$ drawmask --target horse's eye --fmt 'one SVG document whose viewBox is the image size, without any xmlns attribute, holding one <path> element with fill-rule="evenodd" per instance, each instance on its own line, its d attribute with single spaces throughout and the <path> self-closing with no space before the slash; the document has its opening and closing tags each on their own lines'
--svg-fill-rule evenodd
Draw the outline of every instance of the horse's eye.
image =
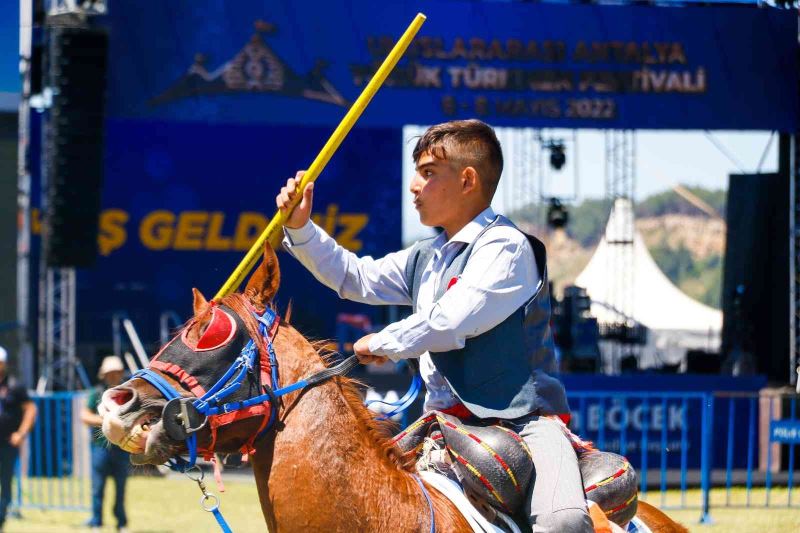
<svg viewBox="0 0 800 533">
<path fill-rule="evenodd" d="M 202 351 L 215 349 L 225 345 L 233 338 L 236 332 L 237 325 L 233 318 L 226 312 L 218 308 L 213 308 L 211 321 L 207 325 L 201 335 L 196 348 L 197 351 Z"/>
</svg>

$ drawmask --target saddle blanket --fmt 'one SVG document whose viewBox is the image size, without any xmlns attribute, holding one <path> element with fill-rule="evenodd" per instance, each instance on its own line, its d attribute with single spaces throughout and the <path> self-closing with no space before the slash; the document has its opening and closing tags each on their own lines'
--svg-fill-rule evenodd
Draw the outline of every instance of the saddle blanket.
<svg viewBox="0 0 800 533">
<path fill-rule="evenodd" d="M 507 525 L 509 529 L 503 529 L 489 522 L 470 502 L 464 494 L 460 485 L 454 481 L 443 475 L 432 471 L 422 471 L 417 473 L 422 480 L 435 489 L 450 500 L 462 514 L 472 528 L 474 533 L 506 533 L 510 530 L 513 533 L 521 533 L 519 529 L 510 517 L 504 515 L 498 511 L 498 515 Z"/>
<path fill-rule="evenodd" d="M 637 517 L 633 517 L 628 524 L 626 531 L 628 533 L 652 533 L 651 529 L 643 522 Z"/>
</svg>

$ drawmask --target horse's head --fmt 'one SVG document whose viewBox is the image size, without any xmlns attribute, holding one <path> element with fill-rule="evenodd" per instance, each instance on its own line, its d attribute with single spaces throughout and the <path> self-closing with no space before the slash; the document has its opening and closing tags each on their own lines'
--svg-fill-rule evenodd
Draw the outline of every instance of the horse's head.
<svg viewBox="0 0 800 533">
<path fill-rule="evenodd" d="M 225 375 L 245 350 L 253 350 L 255 366 L 241 369 L 242 383 L 234 393 L 225 397 L 224 403 L 243 401 L 265 393 L 264 385 L 270 385 L 269 358 L 266 338 L 262 334 L 268 326 L 260 324 L 258 315 L 271 316 L 270 304 L 279 286 L 280 276 L 277 258 L 273 250 L 266 245 L 263 262 L 251 277 L 244 292 L 226 296 L 218 302 L 208 302 L 198 290 L 194 289 L 194 315 L 177 336 L 167 343 L 151 361 L 149 373 L 165 383 L 175 396 L 194 399 L 203 396 Z M 99 410 L 104 419 L 102 429 L 109 441 L 130 452 L 135 464 L 162 464 L 172 457 L 187 452 L 187 441 L 176 438 L 169 421 L 177 416 L 189 418 L 185 409 L 181 413 L 180 400 L 173 401 L 178 411 L 164 410 L 168 400 L 153 380 L 135 376 L 128 381 L 105 392 Z M 246 409 L 213 415 L 196 433 L 199 450 L 206 454 L 211 452 L 232 453 L 248 446 L 270 418 L 270 410 L 279 408 L 268 403 L 261 403 Z M 276 319 L 268 334 L 274 334 L 280 319 Z M 188 425 L 193 429 L 203 424 L 195 421 Z M 167 425 L 162 416 L 168 416 Z"/>
</svg>

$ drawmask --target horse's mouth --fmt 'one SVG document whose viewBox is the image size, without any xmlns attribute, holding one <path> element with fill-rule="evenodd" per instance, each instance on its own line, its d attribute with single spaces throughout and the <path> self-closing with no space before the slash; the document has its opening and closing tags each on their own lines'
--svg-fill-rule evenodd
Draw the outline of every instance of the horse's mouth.
<svg viewBox="0 0 800 533">
<path fill-rule="evenodd" d="M 171 457 L 179 453 L 182 444 L 172 440 L 166 435 L 161 418 L 161 413 L 149 409 L 123 415 L 107 412 L 103 413 L 103 420 L 102 431 L 109 441 L 131 454 L 130 460 L 134 464 L 163 464 Z"/>
<path fill-rule="evenodd" d="M 136 465 L 151 464 L 162 464 L 166 463 L 168 459 L 179 453 L 180 445 L 168 438 L 160 420 L 156 423 L 152 424 L 140 434 L 138 442 L 138 448 L 130 450 L 131 454 L 130 459 L 132 463 Z"/>
</svg>

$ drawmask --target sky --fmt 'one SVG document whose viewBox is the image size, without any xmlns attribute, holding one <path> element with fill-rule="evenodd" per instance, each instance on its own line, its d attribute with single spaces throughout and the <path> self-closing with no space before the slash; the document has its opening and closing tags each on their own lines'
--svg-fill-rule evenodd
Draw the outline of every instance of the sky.
<svg viewBox="0 0 800 533">
<path fill-rule="evenodd" d="M 669 190 L 679 184 L 727 190 L 729 173 L 756 173 L 763 158 L 760 172 L 774 172 L 777 168 L 777 137 L 768 132 L 672 131 L 640 131 L 634 133 L 635 172 L 633 176 L 634 200 L 638 201 L 657 193 Z M 508 212 L 523 202 L 535 201 L 542 197 L 556 196 L 566 199 L 568 204 L 576 204 L 587 198 L 601 198 L 605 196 L 606 147 L 604 131 L 598 130 L 542 130 L 538 134 L 545 138 L 564 140 L 567 163 L 560 171 L 551 170 L 547 159 L 549 152 L 541 150 L 536 140 L 537 131 L 498 128 L 497 133 L 504 151 L 506 165 L 493 205 L 496 212 Z M 403 242 L 408 244 L 431 233 L 421 226 L 407 190 L 414 171 L 411 155 L 414 144 L 413 138 L 425 131 L 425 126 L 405 126 L 404 131 L 403 177 L 404 181 L 403 220 Z M 525 145 L 534 147 L 522 153 Z"/>
</svg>

